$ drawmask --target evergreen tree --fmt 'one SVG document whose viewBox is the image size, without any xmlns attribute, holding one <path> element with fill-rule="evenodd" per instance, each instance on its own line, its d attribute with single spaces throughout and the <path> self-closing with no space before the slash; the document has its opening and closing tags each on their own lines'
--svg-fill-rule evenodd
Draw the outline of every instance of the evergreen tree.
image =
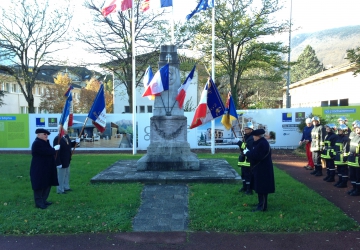
<svg viewBox="0 0 360 250">
<path fill-rule="evenodd" d="M 316 55 L 315 50 L 309 45 L 307 45 L 303 52 L 300 54 L 296 63 L 291 69 L 291 82 L 293 83 L 301 80 L 323 71 L 323 65 L 319 60 Z"/>
<path fill-rule="evenodd" d="M 352 63 L 356 63 L 356 69 L 354 71 L 354 75 L 357 76 L 357 74 L 360 74 L 360 47 L 356 47 L 358 48 L 352 49 L 347 50 L 347 55 L 346 59 L 347 59 Z"/>
</svg>

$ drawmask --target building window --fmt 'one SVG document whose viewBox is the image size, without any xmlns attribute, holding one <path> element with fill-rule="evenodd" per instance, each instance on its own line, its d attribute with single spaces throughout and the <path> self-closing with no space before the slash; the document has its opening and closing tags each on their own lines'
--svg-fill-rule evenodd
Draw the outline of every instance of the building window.
<svg viewBox="0 0 360 250">
<path fill-rule="evenodd" d="M 152 113 L 152 106 L 147 106 L 147 113 Z"/>
<path fill-rule="evenodd" d="M 338 106 L 338 100 L 330 100 L 330 106 Z"/>
<path fill-rule="evenodd" d="M 125 113 L 130 113 L 130 106 L 125 106 Z"/>
<path fill-rule="evenodd" d="M 140 113 L 145 113 L 145 106 L 140 106 Z"/>
<path fill-rule="evenodd" d="M 321 101 L 321 107 L 327 107 L 328 105 L 328 101 Z"/>
<path fill-rule="evenodd" d="M 5 83 L 5 90 L 4 88 L 5 91 L 10 92 L 10 83 Z"/>
<path fill-rule="evenodd" d="M 17 91 L 17 85 L 16 84 L 12 84 L 11 87 L 11 91 L 12 93 L 16 93 Z"/>
<path fill-rule="evenodd" d="M 348 99 L 340 99 L 339 102 L 339 106 L 349 106 Z"/>
<path fill-rule="evenodd" d="M 20 109 L 20 113 L 23 114 L 27 114 L 28 112 L 28 107 L 26 106 L 21 106 Z"/>
</svg>

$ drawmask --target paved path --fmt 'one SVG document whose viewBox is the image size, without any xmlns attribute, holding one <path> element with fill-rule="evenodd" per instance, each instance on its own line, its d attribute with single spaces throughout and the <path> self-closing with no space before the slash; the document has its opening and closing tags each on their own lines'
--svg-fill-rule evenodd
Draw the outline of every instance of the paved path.
<svg viewBox="0 0 360 250">
<path fill-rule="evenodd" d="M 142 199 L 142 203 L 136 216 L 133 221 L 133 231 L 138 232 L 146 232 L 155 231 L 160 232 L 183 231 L 187 231 L 188 217 L 188 187 L 185 185 L 155 185 L 145 185 L 143 189 L 141 197 Z"/>
</svg>

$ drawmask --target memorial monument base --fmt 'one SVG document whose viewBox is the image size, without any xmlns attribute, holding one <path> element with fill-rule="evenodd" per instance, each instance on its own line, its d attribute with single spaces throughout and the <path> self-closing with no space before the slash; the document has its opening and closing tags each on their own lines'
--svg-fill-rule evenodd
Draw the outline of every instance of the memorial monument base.
<svg viewBox="0 0 360 250">
<path fill-rule="evenodd" d="M 189 145 L 183 145 L 188 143 L 175 143 L 166 144 L 162 143 L 150 145 L 147 150 L 147 154 L 137 161 L 137 171 L 162 171 L 166 170 L 170 171 L 195 170 L 200 170 L 200 164 L 199 160 L 195 154 L 191 152 Z"/>
</svg>

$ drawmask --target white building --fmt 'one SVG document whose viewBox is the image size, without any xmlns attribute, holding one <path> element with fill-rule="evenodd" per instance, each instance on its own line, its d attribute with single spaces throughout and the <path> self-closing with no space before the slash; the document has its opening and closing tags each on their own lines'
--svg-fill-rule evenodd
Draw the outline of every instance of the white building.
<svg viewBox="0 0 360 250">
<path fill-rule="evenodd" d="M 338 106 L 356 106 L 360 105 L 360 100 L 359 96 L 360 88 L 360 77 L 355 77 L 353 73 L 356 67 L 354 63 L 351 63 L 338 66 L 319 73 L 295 83 L 289 85 L 289 89 L 291 104 L 291 108 L 306 107 L 315 107 Z M 283 89 L 283 105 L 286 106 L 286 86 Z"/>
</svg>

